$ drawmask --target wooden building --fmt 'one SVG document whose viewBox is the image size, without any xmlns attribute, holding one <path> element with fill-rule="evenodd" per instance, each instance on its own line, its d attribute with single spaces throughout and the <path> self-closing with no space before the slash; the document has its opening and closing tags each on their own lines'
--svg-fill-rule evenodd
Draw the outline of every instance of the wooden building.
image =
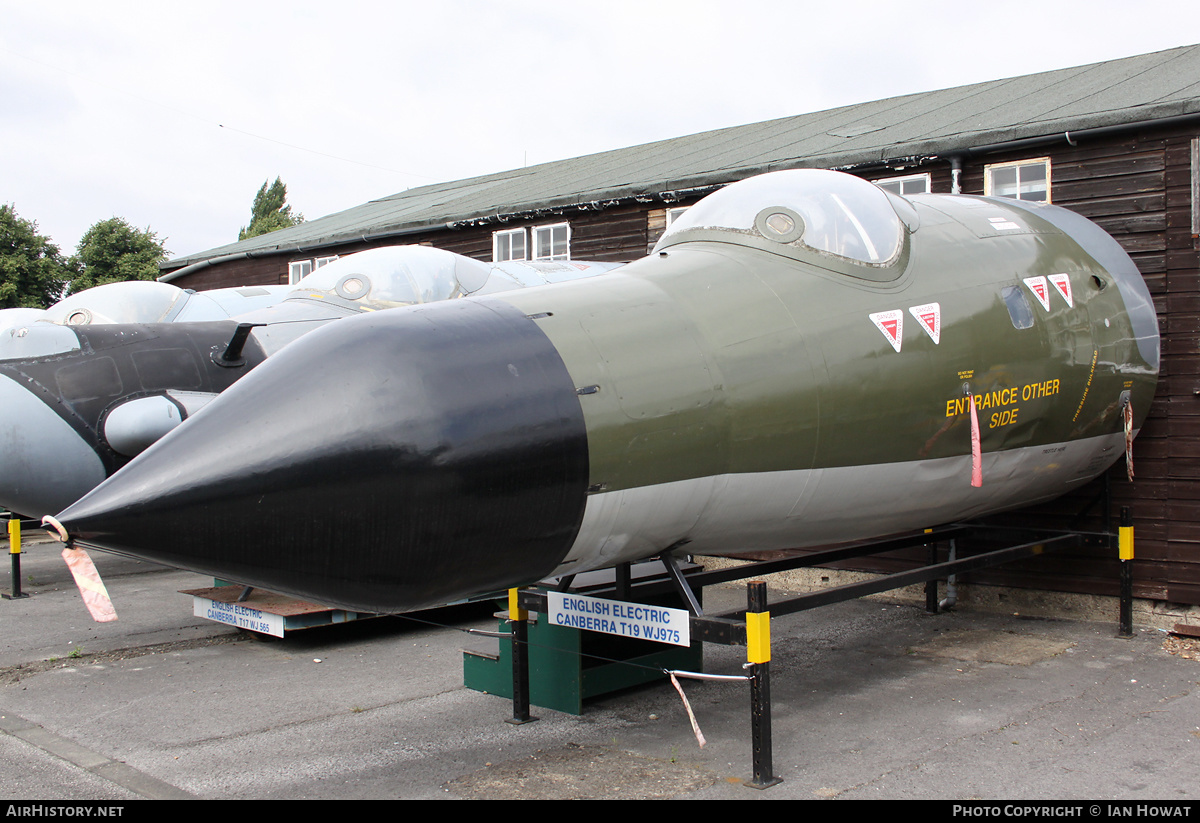
<svg viewBox="0 0 1200 823">
<path fill-rule="evenodd" d="M 334 257 L 382 245 L 428 244 L 480 259 L 579 259 L 626 262 L 647 254 L 676 210 L 731 181 L 778 169 L 812 167 L 845 170 L 905 193 L 926 191 L 1000 195 L 1051 201 L 1095 220 L 1118 240 L 1137 263 L 1154 297 L 1163 339 L 1162 371 L 1157 396 L 1133 454 L 1138 479 L 1130 484 L 1122 462 L 1109 474 L 1116 504 L 1132 506 L 1137 540 L 1134 594 L 1140 598 L 1200 605 L 1200 266 L 1196 245 L 1200 225 L 1200 45 L 1085 66 L 894 98 L 720 130 L 406 191 L 288 229 L 168 262 L 163 278 L 185 288 L 288 283 Z M 1064 591 L 1116 594 L 1118 560 L 1099 548 L 974 578 L 1012 585 Z M 1101 487 L 1099 480 L 1070 499 L 1056 502 L 1050 511 L 1065 514 Z"/>
</svg>

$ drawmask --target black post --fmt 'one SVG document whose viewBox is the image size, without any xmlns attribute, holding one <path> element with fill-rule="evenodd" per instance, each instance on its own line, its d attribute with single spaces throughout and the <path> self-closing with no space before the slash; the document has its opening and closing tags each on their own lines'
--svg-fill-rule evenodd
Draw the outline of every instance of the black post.
<svg viewBox="0 0 1200 823">
<path fill-rule="evenodd" d="M 524 724 L 539 719 L 530 715 L 528 648 L 528 612 L 519 606 L 519 589 L 509 589 L 509 616 L 513 682 L 512 687 L 513 717 L 506 722 L 516 725 Z"/>
<path fill-rule="evenodd" d="M 767 610 L 767 591 L 765 581 L 751 581 L 748 585 L 747 641 L 751 688 L 751 706 L 753 778 L 747 785 L 757 789 L 765 789 L 780 783 L 781 779 L 773 775 L 773 761 L 771 727 L 771 705 L 769 671 L 770 651 L 769 628 L 769 614 Z"/>
<path fill-rule="evenodd" d="M 925 582 L 925 609 L 928 614 L 936 614 L 938 611 L 938 582 L 935 578 Z M 937 546 L 936 542 L 930 542 L 927 546 L 927 565 L 933 566 L 937 564 L 938 560 Z"/>
<path fill-rule="evenodd" d="M 1134 555 L 1134 545 L 1132 519 L 1129 507 L 1121 507 L 1119 532 L 1120 582 L 1119 637 L 1128 638 L 1133 637 L 1132 618 L 1132 563 Z"/>
<path fill-rule="evenodd" d="M 1102 493 L 1103 501 L 1103 529 L 1105 533 L 1111 536 L 1113 533 L 1111 525 L 1111 515 L 1112 509 L 1111 502 L 1111 475 L 1107 471 L 1103 476 L 1103 489 Z"/>
<path fill-rule="evenodd" d="M 631 597 L 631 585 L 632 581 L 631 568 L 631 564 L 627 562 L 618 565 L 614 570 L 615 574 L 614 589 L 616 600 L 628 601 Z"/>
</svg>

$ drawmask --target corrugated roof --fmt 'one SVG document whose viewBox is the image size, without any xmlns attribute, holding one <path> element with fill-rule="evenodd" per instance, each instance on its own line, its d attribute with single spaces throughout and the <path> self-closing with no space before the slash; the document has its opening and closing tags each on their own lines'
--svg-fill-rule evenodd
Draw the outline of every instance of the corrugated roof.
<svg viewBox="0 0 1200 823">
<path fill-rule="evenodd" d="M 232 254 L 318 247 L 353 241 L 362 237 L 434 228 L 455 222 L 544 208 L 696 188 L 726 182 L 768 169 L 807 166 L 838 168 L 868 165 L 906 157 L 953 154 L 983 145 L 1200 113 L 1200 44 L 1129 58 L 893 98 L 707 132 L 456 181 L 418 187 L 296 226 L 170 261 L 166 269 Z"/>
</svg>

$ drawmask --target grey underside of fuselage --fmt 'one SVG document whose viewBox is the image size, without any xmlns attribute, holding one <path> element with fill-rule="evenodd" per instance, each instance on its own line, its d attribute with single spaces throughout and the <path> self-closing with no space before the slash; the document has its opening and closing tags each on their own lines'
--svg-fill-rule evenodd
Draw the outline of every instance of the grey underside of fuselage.
<svg viewBox="0 0 1200 823">
<path fill-rule="evenodd" d="M 568 574 L 648 557 L 683 541 L 688 553 L 732 553 L 804 547 L 884 535 L 968 519 L 1057 497 L 1094 478 L 1123 453 L 1124 437 L 1120 432 L 1098 437 L 982 454 L 982 487 L 971 486 L 972 456 L 846 467 L 719 475 L 590 495 L 576 540 L 554 575 Z"/>
</svg>

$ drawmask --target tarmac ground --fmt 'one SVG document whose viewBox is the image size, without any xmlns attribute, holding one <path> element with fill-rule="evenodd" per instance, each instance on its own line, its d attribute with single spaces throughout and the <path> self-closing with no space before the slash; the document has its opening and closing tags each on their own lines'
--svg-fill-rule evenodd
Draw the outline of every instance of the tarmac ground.
<svg viewBox="0 0 1200 823">
<path fill-rule="evenodd" d="M 24 599 L 0 601 L 0 796 L 8 800 L 121 801 L 141 799 L 928 799 L 958 801 L 1106 801 L 1087 816 L 1111 816 L 1160 807 L 1188 813 L 1200 790 L 1200 660 L 1159 628 L 1138 627 L 1130 640 L 1117 637 L 1117 623 L 1031 618 L 963 609 L 932 616 L 915 606 L 865 599 L 772 620 L 773 771 L 783 782 L 764 790 L 753 790 L 748 687 L 736 682 L 680 681 L 706 742 L 701 748 L 679 695 L 667 679 L 590 701 L 581 717 L 534 707 L 538 722 L 511 726 L 511 701 L 464 687 L 462 650 L 496 643 L 464 633 L 467 628 L 495 630 L 494 606 L 484 604 L 312 629 L 273 640 L 192 616 L 191 599 L 178 591 L 212 585 L 208 578 L 94 551 L 93 555 L 120 617 L 114 624 L 91 623 L 55 543 L 27 542 L 22 564 Z M 710 673 L 741 675 L 745 649 L 707 646 L 704 667 Z M 743 586 L 707 588 L 705 606 L 715 611 L 745 605 Z M 11 591 L 6 570 L 0 569 L 0 590 Z"/>
</svg>

